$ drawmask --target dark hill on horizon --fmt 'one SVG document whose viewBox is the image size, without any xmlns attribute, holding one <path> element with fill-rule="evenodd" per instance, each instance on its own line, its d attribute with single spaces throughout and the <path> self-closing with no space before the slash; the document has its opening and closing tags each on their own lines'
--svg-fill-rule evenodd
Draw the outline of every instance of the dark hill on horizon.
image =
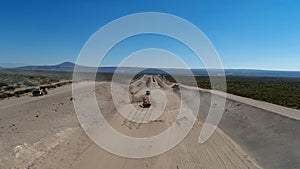
<svg viewBox="0 0 300 169">
<path fill-rule="evenodd" d="M 59 71 L 72 72 L 74 70 L 75 64 L 71 62 L 63 62 L 63 63 L 56 65 L 48 65 L 32 66 L 25 66 L 13 68 L 10 69 L 25 70 L 32 70 L 49 71 Z"/>
<path fill-rule="evenodd" d="M 80 72 L 92 72 L 96 71 L 100 73 L 112 73 L 116 72 L 123 73 L 135 73 L 139 72 L 143 74 L 166 74 L 189 75 L 190 70 L 195 76 L 207 76 L 207 69 L 193 69 L 189 70 L 185 69 L 165 68 L 160 69 L 154 68 L 127 67 L 92 67 L 76 65 Z M 277 77 L 296 78 L 300 78 L 300 71 L 280 71 L 266 70 L 244 69 L 224 69 L 226 76 L 235 76 L 258 77 Z M 29 66 L 23 66 L 9 69 L 18 70 L 30 70 L 45 71 L 68 72 L 73 72 L 76 64 L 71 62 L 66 62 L 56 65 Z M 220 71 L 221 70 L 212 69 L 212 75 L 218 76 Z M 0 68 L 0 70 L 3 69 L 5 68 Z"/>
</svg>

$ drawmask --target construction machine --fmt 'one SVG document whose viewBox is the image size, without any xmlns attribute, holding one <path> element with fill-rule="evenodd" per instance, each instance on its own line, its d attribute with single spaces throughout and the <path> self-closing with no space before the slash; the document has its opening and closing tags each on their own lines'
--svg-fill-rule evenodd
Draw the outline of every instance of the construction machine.
<svg viewBox="0 0 300 169">
<path fill-rule="evenodd" d="M 43 94 L 43 95 L 47 95 L 48 93 L 48 87 L 43 86 L 39 86 L 41 87 L 39 88 Z"/>
<path fill-rule="evenodd" d="M 32 91 L 32 96 L 38 96 L 47 95 L 48 93 L 48 88 L 46 87 L 40 86 L 42 87 L 37 88 Z"/>
<path fill-rule="evenodd" d="M 149 108 L 151 105 L 149 97 L 150 95 L 150 91 L 146 91 L 146 93 L 144 97 L 143 96 L 143 101 L 142 105 L 139 106 L 142 108 Z"/>
</svg>

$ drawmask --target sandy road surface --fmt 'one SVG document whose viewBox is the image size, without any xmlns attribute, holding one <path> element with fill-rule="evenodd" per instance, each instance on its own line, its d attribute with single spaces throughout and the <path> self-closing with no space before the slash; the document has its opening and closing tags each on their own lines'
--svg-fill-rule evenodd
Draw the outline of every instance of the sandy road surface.
<svg viewBox="0 0 300 169">
<path fill-rule="evenodd" d="M 71 98 L 71 85 L 65 86 L 50 91 L 47 96 L 36 97 L 26 96 L 18 98 L 11 98 L 0 102 L 0 168 L 3 169 L 18 168 L 22 169 L 43 168 L 69 168 L 73 160 L 92 143 L 80 127 L 75 114 L 73 104 Z"/>
<path fill-rule="evenodd" d="M 199 144 L 198 141 L 199 134 L 202 126 L 200 121 L 198 120 L 186 138 L 177 146 L 173 149 L 161 155 L 155 157 L 142 159 L 132 159 L 120 157 L 112 154 L 98 147 L 97 145 L 93 144 L 88 148 L 76 159 L 72 165 L 72 168 L 76 169 L 87 168 L 85 169 L 104 168 L 112 168 L 110 169 L 120 168 L 129 169 L 136 168 L 140 169 L 144 168 L 167 169 L 165 168 L 175 169 L 206 168 L 204 169 L 226 168 L 230 169 L 251 168 L 260 168 L 243 150 L 220 130 L 218 129 L 217 131 L 210 140 L 203 144 Z M 138 103 L 132 103 L 137 108 L 138 112 L 133 112 L 128 116 L 134 116 L 135 119 L 131 120 L 126 119 L 113 108 L 111 108 L 110 117 L 107 118 L 111 126 L 120 132 L 129 136 L 136 137 L 149 137 L 160 133 L 165 130 L 173 124 L 178 125 L 189 121 L 189 117 L 184 117 L 179 120 L 176 120 L 180 106 L 180 100 L 171 87 L 163 82 L 159 77 L 145 76 L 143 78 L 131 85 L 131 91 L 134 95 L 133 101 L 139 100 L 146 90 L 152 90 L 150 91 L 161 90 L 165 95 L 167 102 L 164 111 L 157 119 L 145 124 L 142 123 L 147 117 L 156 112 L 155 109 L 163 101 L 152 95 L 152 106 L 150 109 L 142 110 L 138 108 Z M 100 100 L 109 100 L 110 96 L 107 91 L 96 90 Z M 139 116 L 140 112 L 138 111 L 147 111 L 144 117 Z M 107 88 L 106 84 L 102 84 L 102 86 L 97 86 L 102 89 Z M 123 107 L 127 105 L 126 104 L 117 106 Z"/>
</svg>

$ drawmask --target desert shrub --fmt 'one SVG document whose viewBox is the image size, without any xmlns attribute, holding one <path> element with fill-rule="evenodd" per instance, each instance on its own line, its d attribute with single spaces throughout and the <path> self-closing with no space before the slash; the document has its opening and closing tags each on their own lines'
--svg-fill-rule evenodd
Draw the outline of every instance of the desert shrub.
<svg viewBox="0 0 300 169">
<path fill-rule="evenodd" d="M 13 86 L 16 88 L 20 88 L 22 86 L 20 85 L 22 84 L 18 83 Z"/>
<path fill-rule="evenodd" d="M 14 92 L 14 95 L 17 96 L 27 93 L 29 93 L 33 91 L 35 89 L 33 88 L 28 88 L 30 89 L 21 90 Z"/>
<path fill-rule="evenodd" d="M 54 83 L 59 82 L 59 79 L 49 79 L 48 83 L 49 82 L 50 83 Z"/>
<path fill-rule="evenodd" d="M 8 83 L 4 82 L 0 82 L 0 87 L 8 86 Z"/>
<path fill-rule="evenodd" d="M 30 86 L 34 86 L 35 84 L 29 81 L 25 81 L 23 84 L 28 87 Z"/>
<path fill-rule="evenodd" d="M 294 78 L 274 78 L 252 77 L 227 77 L 226 82 L 227 80 L 227 92 L 237 95 L 267 102 L 291 108 L 300 109 L 300 79 Z M 199 87 L 209 89 L 210 89 L 209 77 L 196 77 L 197 82 Z"/>
<path fill-rule="evenodd" d="M 226 92 L 237 95 L 267 102 L 279 105 L 296 109 L 300 109 L 300 78 L 283 78 L 267 77 L 269 78 L 261 77 L 245 77 L 229 76 L 226 78 L 227 88 Z M 196 76 L 195 78 L 197 82 L 198 87 L 206 89 L 211 89 L 211 84 L 208 76 Z M 214 86 L 216 89 L 225 91 L 221 85 L 217 84 Z M 170 78 L 171 77 L 167 76 L 168 81 L 176 82 Z M 189 85 L 189 82 L 183 82 L 184 84 Z"/>
<path fill-rule="evenodd" d="M 8 86 L 4 88 L 6 89 L 4 90 L 10 91 L 14 91 L 15 89 L 15 87 L 13 86 Z"/>
<path fill-rule="evenodd" d="M 15 96 L 11 93 L 4 93 L 0 95 L 0 99 L 1 97 L 2 99 L 5 98 Z"/>
</svg>

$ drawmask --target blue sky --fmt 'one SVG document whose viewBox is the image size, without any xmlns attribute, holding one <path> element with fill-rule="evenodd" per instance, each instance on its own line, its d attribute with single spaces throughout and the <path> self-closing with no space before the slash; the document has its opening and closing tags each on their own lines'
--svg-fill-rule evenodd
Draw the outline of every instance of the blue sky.
<svg viewBox="0 0 300 169">
<path fill-rule="evenodd" d="M 73 1 L 45 0 L 41 1 L 35 0 L 0 0 L 0 66 L 7 67 L 25 65 L 49 65 L 69 61 L 75 62 L 81 49 L 89 37 L 101 27 L 113 20 L 126 15 L 141 12 L 163 12 L 179 16 L 191 22 L 204 32 L 214 45 L 217 50 L 225 68 L 246 68 L 280 70 L 300 70 L 300 11 L 300 1 L 294 0 L 217 0 L 196 0 L 192 1 L 184 0 L 180 1 L 174 0 L 133 0 Z M 177 47 L 177 43 L 172 42 L 157 46 L 158 37 L 143 37 L 150 39 L 147 44 L 138 47 L 134 46 L 132 49 L 140 49 L 144 47 L 161 47 L 170 50 L 174 50 L 182 53 L 182 59 L 189 53 L 183 48 Z M 105 58 L 105 64 L 114 66 L 116 60 L 120 60 L 120 55 L 126 55 L 123 48 L 115 51 L 109 56 Z M 190 62 L 192 67 L 202 67 L 199 63 L 191 59 L 184 59 Z M 139 38 L 133 39 L 131 44 L 137 44 Z"/>
</svg>

